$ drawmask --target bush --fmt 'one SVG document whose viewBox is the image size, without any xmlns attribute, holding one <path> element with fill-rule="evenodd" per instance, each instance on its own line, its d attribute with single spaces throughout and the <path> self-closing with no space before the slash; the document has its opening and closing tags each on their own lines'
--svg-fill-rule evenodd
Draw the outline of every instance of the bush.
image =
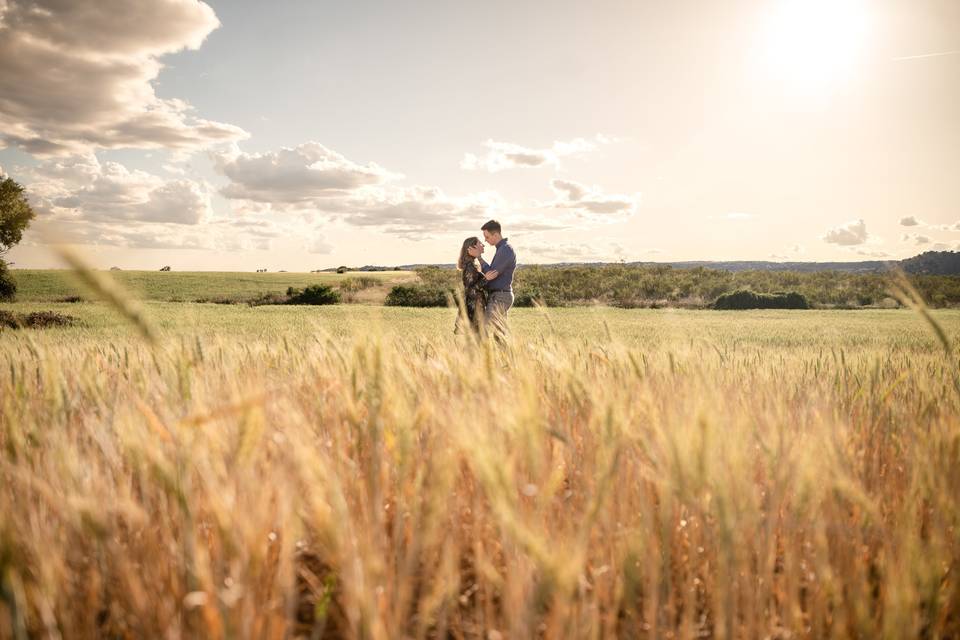
<svg viewBox="0 0 960 640">
<path fill-rule="evenodd" d="M 286 304 L 299 305 L 317 305 L 336 304 L 341 302 L 341 298 L 340 293 L 334 290 L 330 286 L 324 285 L 312 285 L 302 290 L 298 290 L 293 288 L 288 288 Z"/>
<path fill-rule="evenodd" d="M 758 293 L 748 290 L 739 290 L 732 293 L 720 296 L 714 305 L 714 309 L 729 310 L 760 309 L 809 309 L 810 307 L 806 299 L 803 295 L 793 292 L 781 292 L 768 294 Z"/>
<path fill-rule="evenodd" d="M 424 267 L 416 269 L 416 273 L 421 283 L 431 289 L 446 290 L 452 291 L 460 286 L 461 280 L 460 272 L 455 269 L 432 267 Z"/>
<path fill-rule="evenodd" d="M 553 294 L 545 293 L 539 290 L 534 290 L 526 289 L 515 293 L 514 307 L 533 307 L 539 305 L 544 305 L 550 307 L 554 307 L 569 306 L 569 304 Z"/>
<path fill-rule="evenodd" d="M 339 283 L 340 290 L 347 293 L 354 293 L 377 286 L 380 281 L 376 278 L 368 276 L 361 276 L 359 277 L 350 277 L 346 278 Z"/>
<path fill-rule="evenodd" d="M 712 308 L 719 297 L 742 290 L 777 296 L 779 292 L 790 291 L 801 296 L 782 302 L 789 308 L 848 308 L 888 304 L 889 275 L 877 272 L 816 271 L 812 272 L 752 270 L 735 272 L 701 267 L 691 268 L 674 268 L 668 265 L 615 265 L 552 267 L 525 265 L 516 270 L 514 282 L 515 306 L 522 307 L 541 302 L 550 307 L 578 306 L 599 304 L 623 308 L 655 307 Z M 960 277 L 944 275 L 914 275 L 909 278 L 928 304 L 935 307 L 960 307 Z M 426 287 L 413 299 L 429 294 L 437 305 L 446 293 L 460 290 L 459 274 L 456 269 L 418 268 L 419 286 Z M 414 295 L 405 289 L 393 297 L 401 300 L 395 304 L 405 304 L 403 296 Z"/>
<path fill-rule="evenodd" d="M 17 288 L 16 284 L 6 264 L 3 260 L 0 260 L 0 301 L 12 301 L 15 296 Z"/>
<path fill-rule="evenodd" d="M 171 267 L 169 266 L 164 266 L 159 270 L 162 272 L 169 272 L 171 271 Z"/>
<path fill-rule="evenodd" d="M 4 310 L 0 310 L 0 328 L 20 329 L 21 328 L 33 328 L 38 329 L 51 327 L 72 326 L 78 323 L 78 319 L 72 316 L 66 315 L 51 311 L 44 311 L 32 312 L 28 314 L 20 314 Z"/>
<path fill-rule="evenodd" d="M 448 292 L 441 288 L 419 285 L 398 285 L 393 287 L 387 296 L 384 305 L 389 306 L 416 307 L 448 307 Z"/>
</svg>

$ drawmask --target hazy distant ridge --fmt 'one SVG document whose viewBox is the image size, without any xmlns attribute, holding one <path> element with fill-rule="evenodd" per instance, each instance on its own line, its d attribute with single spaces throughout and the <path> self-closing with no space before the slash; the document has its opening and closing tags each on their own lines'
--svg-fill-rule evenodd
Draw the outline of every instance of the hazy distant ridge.
<svg viewBox="0 0 960 640">
<path fill-rule="evenodd" d="M 582 263 L 560 263 L 537 265 L 545 267 L 586 266 L 600 266 L 614 264 L 624 264 L 628 266 L 667 266 L 680 269 L 704 268 L 729 271 L 797 271 L 801 272 L 836 271 L 859 273 L 881 272 L 897 266 L 910 273 L 938 275 L 960 275 L 960 252 L 946 251 L 929 251 L 905 260 L 880 260 L 849 262 L 785 262 L 763 261 L 698 261 L 606 263 L 602 262 Z M 408 264 L 391 267 L 369 265 L 349 269 L 353 271 L 373 271 L 412 270 L 424 267 L 455 268 L 453 263 L 447 264 Z M 323 270 L 333 272 L 336 268 Z"/>
</svg>

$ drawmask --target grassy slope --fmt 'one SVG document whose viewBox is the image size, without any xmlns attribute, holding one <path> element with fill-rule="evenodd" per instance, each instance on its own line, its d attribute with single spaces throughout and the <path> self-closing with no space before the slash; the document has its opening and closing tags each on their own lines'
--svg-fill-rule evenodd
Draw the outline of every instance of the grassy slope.
<svg viewBox="0 0 960 640">
<path fill-rule="evenodd" d="M 388 289 L 393 283 L 416 278 L 411 272 L 384 272 L 339 274 L 331 273 L 273 273 L 119 271 L 109 273 L 132 294 L 145 300 L 180 301 L 192 301 L 202 298 L 250 298 L 266 293 L 282 293 L 291 286 L 300 288 L 316 284 L 336 286 L 351 277 L 371 277 L 383 282 L 383 287 L 376 287 L 376 295 L 360 295 L 360 301 L 376 302 L 379 294 L 385 296 Z M 86 294 L 67 270 L 12 270 L 18 289 L 17 301 L 54 301 L 67 296 Z"/>
</svg>

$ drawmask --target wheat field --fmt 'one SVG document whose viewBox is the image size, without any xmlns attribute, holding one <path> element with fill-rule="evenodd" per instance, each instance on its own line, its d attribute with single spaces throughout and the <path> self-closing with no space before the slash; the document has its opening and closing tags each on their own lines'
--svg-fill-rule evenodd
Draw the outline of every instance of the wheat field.
<svg viewBox="0 0 960 640">
<path fill-rule="evenodd" d="M 718 312 L 592 309 L 514 310 L 508 346 L 452 335 L 453 311 L 349 307 L 305 309 L 151 303 L 132 318 L 151 325 L 149 341 L 104 303 L 53 306 L 82 318 L 80 328 L 0 332 L 0 637 L 101 638 L 943 638 L 960 636 L 960 397 L 957 350 L 960 311 L 935 311 L 929 323 L 912 311 Z"/>
</svg>

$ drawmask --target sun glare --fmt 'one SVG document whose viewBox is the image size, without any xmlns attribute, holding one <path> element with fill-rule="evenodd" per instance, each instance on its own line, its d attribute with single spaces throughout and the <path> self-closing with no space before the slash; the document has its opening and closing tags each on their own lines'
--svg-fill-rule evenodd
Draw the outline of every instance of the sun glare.
<svg viewBox="0 0 960 640">
<path fill-rule="evenodd" d="M 850 78 L 855 71 L 863 50 L 867 35 L 868 14 L 864 0 L 780 0 L 767 16 L 762 28 L 757 60 L 774 83 L 778 84 L 788 93 L 797 96 L 824 97 Z"/>
</svg>

